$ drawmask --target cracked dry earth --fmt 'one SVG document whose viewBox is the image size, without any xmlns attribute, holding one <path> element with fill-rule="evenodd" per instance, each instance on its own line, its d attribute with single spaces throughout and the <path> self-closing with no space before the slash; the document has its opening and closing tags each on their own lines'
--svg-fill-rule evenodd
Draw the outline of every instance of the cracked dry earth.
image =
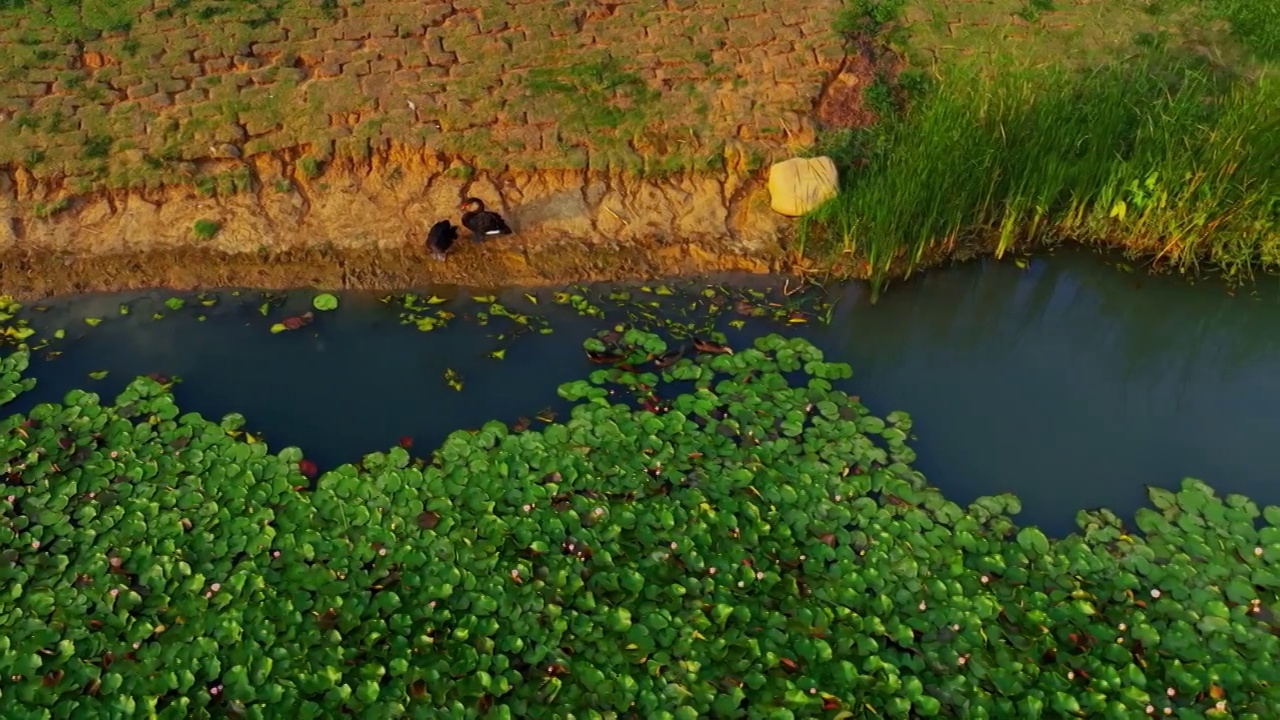
<svg viewBox="0 0 1280 720">
<path fill-rule="evenodd" d="M 132 26 L 91 40 L 67 38 L 45 12 L 0 10 L 0 221 L 0 291 L 32 294 L 153 285 L 212 284 L 320 284 L 373 287 L 430 280 L 522 283 L 776 267 L 781 221 L 769 213 L 760 168 L 813 140 L 813 104 L 845 57 L 831 24 L 842 0 L 797 0 L 783 11 L 760 0 L 600 2 L 596 0 L 457 0 L 450 2 L 233 3 L 192 0 L 179 9 L 166 0 L 123 0 Z M 462 195 L 476 194 L 509 216 L 519 235 L 500 244 L 467 245 L 444 266 L 428 264 L 416 246 L 429 222 L 452 215 Z M 199 240 L 192 231 L 197 219 L 218 224 L 215 236 Z"/>
</svg>

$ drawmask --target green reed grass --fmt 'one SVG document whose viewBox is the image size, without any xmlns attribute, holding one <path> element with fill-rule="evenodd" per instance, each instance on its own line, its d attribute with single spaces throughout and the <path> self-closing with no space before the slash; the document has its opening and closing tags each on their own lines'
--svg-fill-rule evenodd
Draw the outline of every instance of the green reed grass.
<svg viewBox="0 0 1280 720">
<path fill-rule="evenodd" d="M 998 256 L 1018 245 L 1068 238 L 1117 247 L 1191 270 L 1206 260 L 1229 276 L 1246 277 L 1260 267 L 1280 264 L 1280 89 L 1273 79 L 1225 82 L 1189 69 L 1172 74 L 1141 68 L 1118 68 L 1082 76 L 1052 69 L 1008 73 L 995 77 L 952 74 L 902 118 L 879 130 L 881 140 L 864 168 L 846 173 L 841 194 L 806 218 L 801 232 L 810 255 L 856 254 L 866 258 L 878 287 L 892 269 L 911 271 L 926 257 L 945 253 L 961 243 L 989 243 Z"/>
</svg>

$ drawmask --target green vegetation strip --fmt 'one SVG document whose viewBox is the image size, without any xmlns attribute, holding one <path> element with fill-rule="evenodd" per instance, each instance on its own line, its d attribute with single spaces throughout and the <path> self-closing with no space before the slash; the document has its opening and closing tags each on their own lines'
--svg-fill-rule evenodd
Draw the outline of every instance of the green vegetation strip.
<svg viewBox="0 0 1280 720">
<path fill-rule="evenodd" d="M 576 405 L 567 422 L 518 433 L 497 422 L 451 436 L 428 462 L 397 447 L 325 473 L 311 486 L 301 469 L 315 469 L 299 449 L 244 442 L 238 414 L 216 422 L 179 410 L 167 386 L 140 377 L 109 406 L 83 390 L 0 422 L 6 489 L 0 491 L 0 713 L 5 719 L 105 717 L 478 717 L 909 717 L 1272 718 L 1280 716 L 1275 620 L 1280 554 L 1280 512 L 1187 480 L 1177 494 L 1154 489 L 1134 535 L 1107 511 L 1080 513 L 1080 532 L 1057 542 L 1011 521 L 1020 504 L 1009 495 L 979 499 L 966 509 L 948 501 L 911 467 L 910 417 L 898 411 L 881 420 L 829 382 L 851 374 L 808 343 L 772 335 L 734 353 L 682 358 L 661 379 L 692 384 L 655 412 L 613 401 L 606 373 L 559 388 Z M 25 350 L 0 360 L 0 400 L 9 400 L 32 385 Z M 632 331 L 622 340 L 646 356 L 666 352 L 661 337 Z"/>
<path fill-rule="evenodd" d="M 854 173 L 839 196 L 808 218 L 808 251 L 819 257 L 854 252 L 866 258 L 877 282 L 965 243 L 994 246 L 999 254 L 1019 244 L 1074 239 L 1116 247 L 1186 271 L 1205 261 L 1235 280 L 1280 263 L 1280 86 L 1273 78 L 1227 83 L 1188 69 L 1172 74 L 1158 69 L 1119 67 L 1082 76 L 1060 69 L 1009 72 L 993 77 L 954 72 L 900 119 L 889 119 L 870 143 L 866 134 L 842 139 L 829 148 L 849 166 L 864 161 L 867 167 Z"/>
</svg>

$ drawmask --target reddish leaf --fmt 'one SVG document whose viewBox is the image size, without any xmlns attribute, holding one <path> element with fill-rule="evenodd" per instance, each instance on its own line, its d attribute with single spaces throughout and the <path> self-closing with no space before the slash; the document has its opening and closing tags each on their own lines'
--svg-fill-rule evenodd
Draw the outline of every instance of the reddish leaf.
<svg viewBox="0 0 1280 720">
<path fill-rule="evenodd" d="M 294 316 L 285 318 L 281 323 L 289 330 L 297 330 L 303 327 L 306 323 L 302 318 Z"/>
<path fill-rule="evenodd" d="M 306 477 L 310 479 L 315 477 L 318 471 L 316 464 L 312 461 L 308 459 L 301 459 L 298 464 L 299 471 Z"/>
<path fill-rule="evenodd" d="M 440 518 L 438 514 L 429 510 L 419 514 L 418 521 L 419 526 L 425 529 L 434 529 L 438 524 Z"/>
<path fill-rule="evenodd" d="M 403 436 L 399 439 L 399 446 L 407 450 L 413 448 L 413 438 L 407 435 Z"/>
</svg>

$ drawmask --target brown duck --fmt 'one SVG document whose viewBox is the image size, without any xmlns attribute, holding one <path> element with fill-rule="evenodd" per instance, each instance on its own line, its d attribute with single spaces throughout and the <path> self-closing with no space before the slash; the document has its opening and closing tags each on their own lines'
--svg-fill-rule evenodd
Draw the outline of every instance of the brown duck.
<svg viewBox="0 0 1280 720">
<path fill-rule="evenodd" d="M 732 348 L 727 345 L 696 337 L 692 339 L 692 343 L 695 350 L 700 353 L 711 354 L 733 354 Z"/>
</svg>

